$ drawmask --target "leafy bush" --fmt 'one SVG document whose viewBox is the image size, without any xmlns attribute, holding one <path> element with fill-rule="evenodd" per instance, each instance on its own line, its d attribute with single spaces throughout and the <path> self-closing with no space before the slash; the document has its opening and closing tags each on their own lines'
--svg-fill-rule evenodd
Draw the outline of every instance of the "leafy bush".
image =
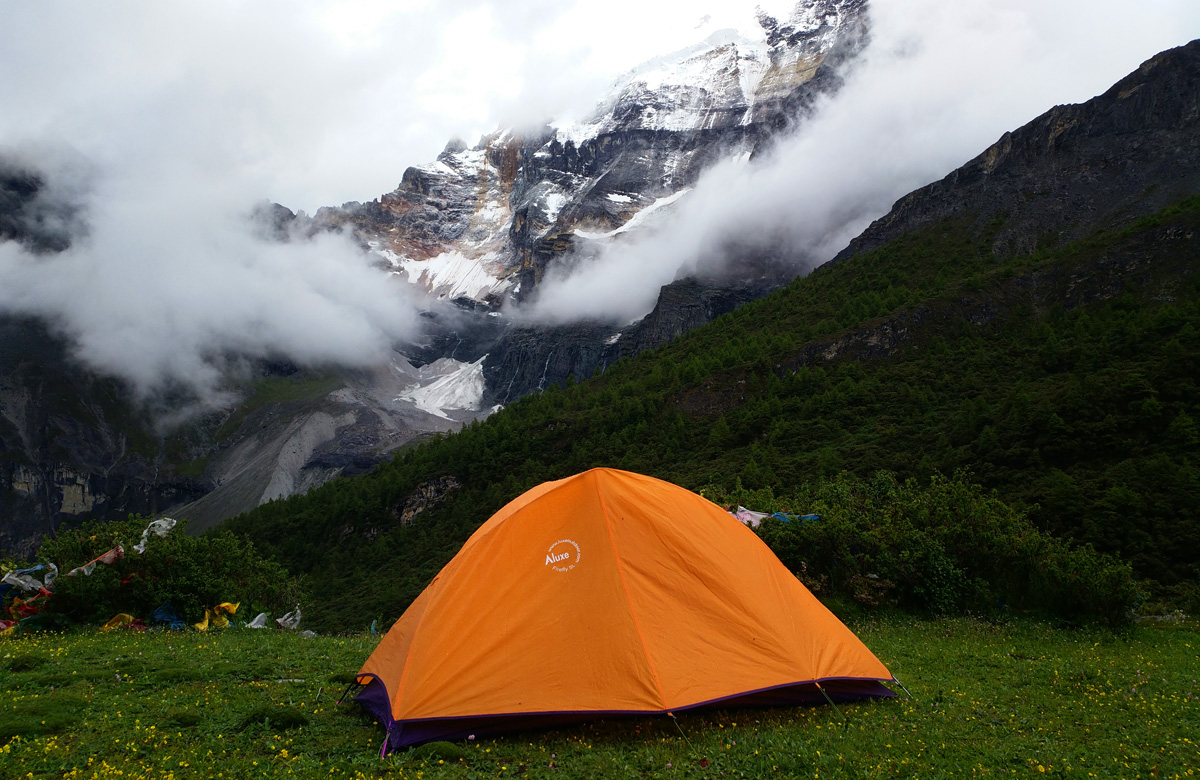
<svg viewBox="0 0 1200 780">
<path fill-rule="evenodd" d="M 149 520 L 133 516 L 126 521 L 86 525 L 44 541 L 38 556 L 40 560 L 57 564 L 61 573 L 47 609 L 84 622 L 102 622 L 121 612 L 147 619 L 162 602 L 170 601 L 183 619 L 189 623 L 201 621 L 206 608 L 224 602 L 241 602 L 244 612 L 265 611 L 279 613 L 297 603 L 299 584 L 281 565 L 259 553 L 252 543 L 229 532 L 197 537 L 186 535 L 182 521 L 165 537 L 151 536 L 142 556 L 133 550 Z M 90 576 L 65 576 L 68 571 L 94 559 L 118 545 L 125 547 L 125 556 L 111 565 L 98 564 Z"/>
<path fill-rule="evenodd" d="M 1101 621 L 1116 626 L 1128 621 L 1140 597 L 1129 565 L 1086 546 L 1076 547 L 1038 531 L 1025 516 L 960 474 L 951 479 L 937 475 L 924 485 L 913 479 L 900 484 L 890 473 L 880 472 L 867 482 L 846 474 L 808 486 L 771 509 L 787 506 L 822 516 L 819 521 L 765 519 L 758 533 L 788 567 L 806 581 L 827 582 L 834 594 L 850 597 L 870 607 L 890 603 L 935 614 L 993 613 L 1009 607 L 1036 611 L 1072 620 Z"/>
</svg>

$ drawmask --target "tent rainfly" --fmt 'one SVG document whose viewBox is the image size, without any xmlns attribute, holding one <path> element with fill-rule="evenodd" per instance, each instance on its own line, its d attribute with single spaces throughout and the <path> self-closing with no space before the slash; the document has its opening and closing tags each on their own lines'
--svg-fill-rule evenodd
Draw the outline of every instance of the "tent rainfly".
<svg viewBox="0 0 1200 780">
<path fill-rule="evenodd" d="M 673 484 L 631 472 L 599 468 L 533 488 L 508 504 L 482 525 L 396 622 L 358 672 L 359 703 L 387 729 L 383 752 L 422 742 L 552 726 L 604 716 L 667 713 L 708 705 L 735 706 L 782 705 L 894 695 L 880 683 L 895 680 L 882 663 L 790 573 L 751 530 L 714 503 Z"/>
</svg>

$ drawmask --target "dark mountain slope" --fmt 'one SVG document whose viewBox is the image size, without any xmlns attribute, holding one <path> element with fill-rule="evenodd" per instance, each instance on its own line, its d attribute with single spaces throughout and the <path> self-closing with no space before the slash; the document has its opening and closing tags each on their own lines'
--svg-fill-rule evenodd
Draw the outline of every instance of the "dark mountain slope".
<svg viewBox="0 0 1200 780">
<path fill-rule="evenodd" d="M 1120 226 L 1170 205 L 1200 189 L 1200 40 L 1155 56 L 1103 94 L 1084 104 L 1057 106 L 1018 130 L 1004 135 L 996 144 L 940 181 L 914 191 L 897 202 L 890 213 L 875 222 L 835 258 L 835 262 L 879 246 L 917 228 L 970 212 L 975 218 L 970 230 L 977 236 L 995 219 L 1004 219 L 1004 225 L 993 233 L 992 252 L 1001 257 L 1027 254 L 1086 236 L 1099 228 Z"/>
<path fill-rule="evenodd" d="M 36 320 L 0 316 L 0 486 L 0 548 L 21 554 L 31 551 L 42 536 L 53 533 L 59 526 L 99 515 L 121 517 L 131 512 L 154 513 L 203 495 L 205 487 L 189 476 L 160 473 L 166 459 L 164 442 L 149 425 L 136 422 L 145 416 L 130 404 L 128 389 L 113 380 L 95 376 L 70 358 L 64 340 Z"/>
<path fill-rule="evenodd" d="M 916 195 L 901 201 L 897 212 L 928 215 L 887 242 L 852 253 L 655 351 L 621 361 L 595 379 L 524 398 L 500 414 L 426 446 L 411 450 L 367 477 L 328 484 L 305 497 L 263 506 L 229 524 L 374 615 L 395 616 L 485 517 L 528 486 L 601 464 L 633 469 L 688 485 L 789 493 L 804 481 L 845 470 L 866 474 L 885 468 L 903 477 L 967 469 L 1003 498 L 1027 507 L 1042 527 L 1127 557 L 1153 588 L 1178 595 L 1195 590 L 1200 568 L 1200 397 L 1195 382 L 1200 373 L 1200 188 L 1184 173 L 1173 191 L 1180 197 L 1166 209 L 1140 174 L 1106 184 L 1121 213 L 1148 214 L 1115 228 L 1043 221 L 1035 212 L 1008 214 L 1004 189 L 973 185 L 969 175 L 958 199 L 944 192 L 953 176 L 927 192 L 932 206 Z M 1156 109 L 1168 98 L 1195 106 L 1197 83 L 1179 75 L 1194 73 L 1200 49 L 1194 44 L 1157 56 L 1139 90 L 1150 128 L 1144 136 L 1132 130 L 1132 116 L 1115 125 L 1108 147 L 1114 160 L 1132 156 L 1160 171 L 1188 167 L 1192 151 L 1179 146 L 1183 135 L 1155 123 Z M 1007 165 L 1037 182 L 1042 146 L 1011 148 Z M 1092 190 L 1066 188 L 1055 202 L 1062 219 L 1083 210 Z M 1055 158 L 1056 179 L 1069 181 L 1093 159 L 1064 152 Z M 1034 232 L 1076 237 L 1030 253 L 1017 250 L 1035 222 Z M 1108 95 L 1076 109 L 1100 128 Z M 902 222 L 894 212 L 871 230 Z M 1191 108 L 1178 114 L 1187 128 L 1196 116 Z M 384 567 L 397 576 L 375 580 Z"/>
</svg>

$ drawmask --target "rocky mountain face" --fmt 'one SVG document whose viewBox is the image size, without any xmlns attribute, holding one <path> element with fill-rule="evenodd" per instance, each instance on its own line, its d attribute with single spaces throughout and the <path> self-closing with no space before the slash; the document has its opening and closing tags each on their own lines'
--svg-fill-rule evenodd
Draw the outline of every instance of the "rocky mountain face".
<svg viewBox="0 0 1200 780">
<path fill-rule="evenodd" d="M 723 279 L 680 279 L 663 288 L 653 313 L 630 325 L 536 326 L 507 317 L 504 306 L 527 299 L 553 265 L 583 261 L 613 241 L 623 240 L 670 211 L 711 163 L 760 153 L 777 133 L 803 120 L 817 95 L 839 88 L 839 67 L 861 50 L 866 38 L 866 0 L 801 0 L 787 20 L 760 15 L 761 33 L 751 39 L 726 30 L 685 51 L 653 60 L 623 77 L 583 123 L 551 123 L 533 133 L 497 132 L 473 147 L 453 141 L 433 163 L 405 170 L 398 188 L 371 201 L 321 209 L 311 217 L 268 203 L 254 214 L 263 236 L 289 242 L 328 229 L 350 230 L 388 272 L 403 276 L 429 294 L 425 336 L 418 343 L 399 345 L 389 362 L 370 371 L 304 372 L 282 361 L 259 361 L 239 383 L 242 401 L 234 407 L 190 418 L 183 427 L 159 427 L 160 418 L 120 383 L 91 372 L 72 356 L 67 340 L 45 323 L 0 317 L 0 548 L 24 554 L 60 525 L 135 512 L 189 517 L 193 531 L 274 498 L 292 495 L 336 476 L 366 471 L 395 448 L 458 426 L 570 375 L 581 379 L 621 358 L 658 345 L 786 282 L 767 263 L 754 263 Z M 0 241 L 17 241 L 33 252 L 61 252 L 88 229 L 80 205 L 54 191 L 48 178 L 17 165 L 0 164 Z"/>
<path fill-rule="evenodd" d="M 0 548 L 25 554 L 34 540 L 54 530 L 63 519 L 101 514 L 120 516 L 129 512 L 154 512 L 201 496 L 205 486 L 188 478 L 156 483 L 153 452 L 158 446 L 146 425 L 129 424 L 137 417 L 121 384 L 89 373 L 71 359 L 64 338 L 45 323 L 31 318 L 0 315 Z M 0 241 L 15 241 L 36 256 L 64 250 L 83 228 L 78 205 L 69 197 L 55 191 L 44 176 L 15 161 L 0 157 Z"/>
<path fill-rule="evenodd" d="M 242 401 L 234 407 L 189 417 L 185 425 L 164 425 L 164 414 L 177 412 L 171 399 L 139 402 L 121 381 L 96 373 L 78 360 L 64 334 L 36 318 L 0 314 L 0 549 L 20 555 L 30 554 L 40 538 L 61 526 L 86 520 L 181 511 L 195 531 L 265 501 L 306 490 L 335 476 L 368 470 L 395 448 L 486 414 L 482 365 L 433 356 L 415 365 L 397 351 L 388 362 L 369 371 L 304 372 L 284 361 L 259 361 L 239 383 Z M 78 204 L 50 187 L 43 176 L 14 161 L 0 158 L 0 240 L 15 241 L 35 255 L 62 251 L 87 228 Z M 269 231 L 276 224 L 259 219 Z"/>
<path fill-rule="evenodd" d="M 689 278 L 676 281 L 662 288 L 654 310 L 644 318 L 625 328 L 583 323 L 549 328 L 525 325 L 511 327 L 492 345 L 485 369 L 491 398 L 498 404 L 506 404 L 529 392 L 542 389 L 551 384 L 561 384 L 568 377 L 584 380 L 620 359 L 663 344 L 682 334 L 767 293 L 777 286 L 774 278 L 761 278 L 739 283 L 721 283 Z"/>
<path fill-rule="evenodd" d="M 302 492 L 335 476 L 367 472 L 392 450 L 488 413 L 480 408 L 484 383 L 482 366 L 442 358 L 417 368 L 397 352 L 390 363 L 369 371 L 303 372 L 285 363 L 263 363 L 243 382 L 243 400 L 235 407 L 192 416 L 184 426 L 159 427 L 161 410 L 136 401 L 121 382 L 95 373 L 74 358 L 64 338 L 35 319 L 0 316 L 0 549 L 23 555 L 31 552 L 40 537 L 84 520 L 167 513 L 189 518 L 191 531 L 201 530 L 260 503 Z"/>
<path fill-rule="evenodd" d="M 299 219 L 306 229 L 348 228 L 398 274 L 425 289 L 434 300 L 455 301 L 459 308 L 450 331 L 439 324 L 445 315 L 432 316 L 429 340 L 440 343 L 451 334 L 461 359 L 484 361 L 488 403 L 504 403 L 572 375 L 582 379 L 619 358 L 659 344 L 787 281 L 791 275 L 764 262 L 748 263 L 723 280 L 685 279 L 666 287 L 653 314 L 623 329 L 604 325 L 532 326 L 508 319 L 503 306 L 528 299 L 550 268 L 569 268 L 659 219 L 685 198 L 703 171 L 718 161 L 752 156 L 764 149 L 778 132 L 804 120 L 816 96 L 839 88 L 839 68 L 860 51 L 866 40 L 866 0 L 816 0 L 799 4 L 790 19 L 778 20 L 760 13 L 763 39 L 751 40 L 726 30 L 687 50 L 646 63 L 623 78 L 586 122 L 551 124 L 527 136 L 505 131 L 485 138 L 473 148 L 453 143 L 431 164 L 407 169 L 398 188 L 368 203 L 350 203 Z"/>
<path fill-rule="evenodd" d="M 44 176 L 15 161 L 0 156 L 0 242 L 15 240 L 34 253 L 62 251 L 69 246 L 72 235 L 78 235 L 84 230 L 77 203 L 65 194 L 54 191 Z"/>
<path fill-rule="evenodd" d="M 1184 46 L 1158 54 L 1098 97 L 1083 104 L 1057 106 L 1018 130 L 1003 135 L 995 144 L 945 178 L 906 195 L 831 261 L 835 262 L 882 245 L 907 232 L 948 218 L 972 217 L 976 234 L 994 228 L 993 252 L 1000 257 L 1024 255 L 1070 242 L 1102 228 L 1115 229 L 1200 191 L 1200 55 L 1200 40 Z"/>
<path fill-rule="evenodd" d="M 506 130 L 484 138 L 473 149 L 454 142 L 431 164 L 407 169 L 398 188 L 372 201 L 322 209 L 312 218 L 318 226 L 349 227 L 398 272 L 442 300 L 463 297 L 490 302 L 528 297 L 552 262 L 568 262 L 677 202 L 713 162 L 755 153 L 780 129 L 801 120 L 816 95 L 838 87 L 837 66 L 860 49 L 865 39 L 865 0 L 812 0 L 800 4 L 789 21 L 759 15 L 766 40 L 749 40 L 728 29 L 689 49 L 649 62 L 622 78 L 589 119 L 579 124 L 555 123 L 527 136 Z"/>
</svg>

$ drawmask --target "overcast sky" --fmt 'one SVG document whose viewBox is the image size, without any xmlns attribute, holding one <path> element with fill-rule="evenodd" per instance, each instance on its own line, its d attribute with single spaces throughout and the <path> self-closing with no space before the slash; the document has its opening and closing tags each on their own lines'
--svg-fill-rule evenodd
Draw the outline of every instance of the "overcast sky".
<svg viewBox="0 0 1200 780">
<path fill-rule="evenodd" d="M 342 0 L 199 0 L 193 1 L 0 0 L 0 151 L 89 184 L 80 194 L 92 234 L 61 255 L 34 258 L 12 243 L 0 244 L 0 311 L 39 315 L 57 324 L 86 363 L 129 379 L 143 395 L 177 382 L 217 399 L 228 355 L 285 355 L 303 364 L 370 364 L 414 329 L 415 315 L 402 284 L 383 283 L 349 242 L 332 235 L 311 246 L 286 250 L 256 240 L 243 219 L 247 207 L 263 198 L 306 210 L 350 200 L 369 200 L 396 187 L 406 167 L 430 161 L 455 136 L 474 143 L 484 132 L 558 116 L 585 114 L 617 76 L 647 59 L 698 42 L 724 26 L 755 33 L 754 6 L 780 15 L 792 0 L 610 0 L 604 4 L 574 0 Z M 1086 101 L 1158 51 L 1200 36 L 1200 1 L 1187 0 L 875 0 L 872 55 L 841 97 L 766 164 L 739 171 L 723 165 L 683 202 L 675 232 L 637 253 L 603 258 L 593 269 L 620 299 L 639 301 L 620 316 L 635 316 L 679 268 L 736 232 L 779 233 L 809 256 L 832 251 L 909 189 L 941 176 L 1054 103 Z M 587 275 L 561 281 L 561 300 L 605 301 Z"/>
<path fill-rule="evenodd" d="M 617 76 L 645 60 L 697 42 L 723 26 L 754 31 L 754 2 L 746 0 L 609 0 L 603 4 L 565 0 L 343 0 L 334 3 L 299 0 L 234 0 L 110 2 L 87 0 L 0 0 L 0 144 L 63 141 L 108 169 L 159 166 L 165 157 L 202 169 L 214 168 L 265 198 L 311 212 L 319 206 L 373 198 L 396 187 L 406 166 L 428 162 L 455 136 L 473 143 L 484 133 L 508 125 L 588 110 Z M 764 10 L 788 9 L 790 1 L 764 0 Z"/>
</svg>

